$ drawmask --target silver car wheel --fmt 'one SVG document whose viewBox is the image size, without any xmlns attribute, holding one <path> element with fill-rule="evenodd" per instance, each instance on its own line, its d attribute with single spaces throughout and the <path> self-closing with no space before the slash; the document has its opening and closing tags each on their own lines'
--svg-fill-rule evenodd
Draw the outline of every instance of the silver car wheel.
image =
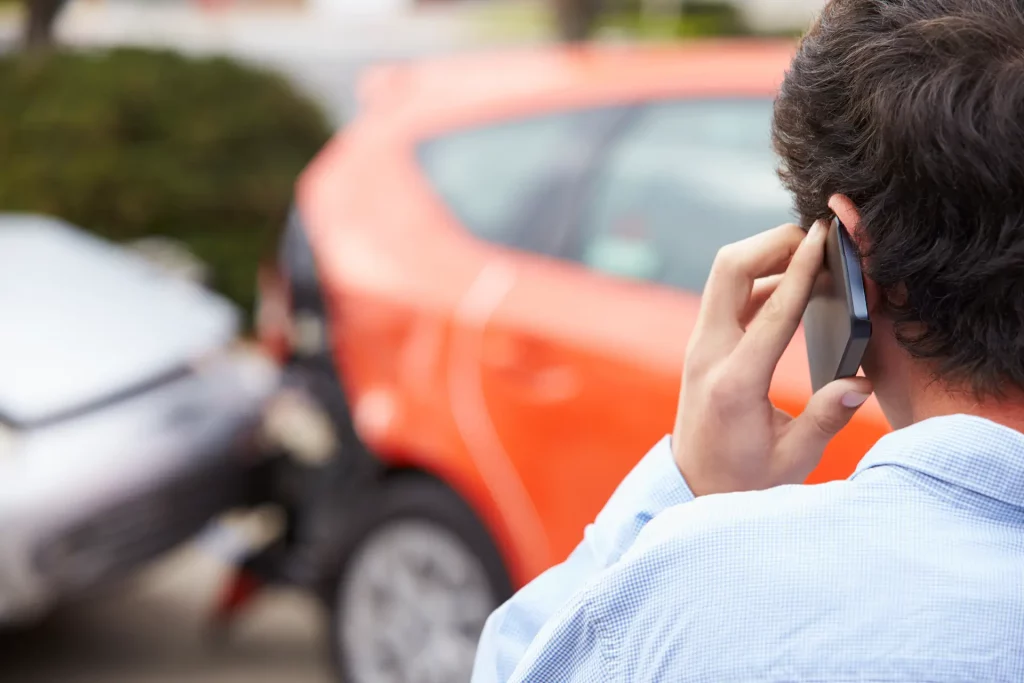
<svg viewBox="0 0 1024 683">
<path fill-rule="evenodd" d="M 404 519 L 387 523 L 364 541 L 348 563 L 336 600 L 339 646 L 352 679 L 350 683 L 469 683 L 477 642 L 488 615 L 497 606 L 483 564 L 459 537 L 444 527 L 426 520 Z"/>
</svg>

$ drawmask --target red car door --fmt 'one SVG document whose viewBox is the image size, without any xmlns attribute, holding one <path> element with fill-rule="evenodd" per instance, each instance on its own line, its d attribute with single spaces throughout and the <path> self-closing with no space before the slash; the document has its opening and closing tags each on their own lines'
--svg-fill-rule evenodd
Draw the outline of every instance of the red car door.
<svg viewBox="0 0 1024 683">
<path fill-rule="evenodd" d="M 536 539 L 539 569 L 565 557 L 619 481 L 654 442 L 671 429 L 685 347 L 699 304 L 699 292 L 719 246 L 786 221 L 790 200 L 776 179 L 768 135 L 770 100 L 737 100 L 659 102 L 639 111 L 593 163 L 567 235 L 557 246 L 555 259 L 522 251 L 498 254 L 481 275 L 467 301 L 480 337 L 462 358 L 465 369 L 475 365 L 477 435 L 501 477 L 508 517 Z"/>
<path fill-rule="evenodd" d="M 674 292 L 663 292 L 647 284 L 602 277 L 573 266 L 524 258 L 497 259 L 482 277 L 480 287 L 492 290 L 491 306 L 481 306 L 482 333 L 477 346 L 464 360 L 478 365 L 478 426 L 487 434 L 490 456 L 510 464 L 503 487 L 516 490 L 515 506 L 506 513 L 536 541 L 538 570 L 563 558 L 579 540 L 583 526 L 590 521 L 617 484 L 646 449 L 671 428 L 689 322 L 696 312 L 696 300 Z M 673 339 L 673 344 L 650 343 L 652 338 Z"/>
</svg>

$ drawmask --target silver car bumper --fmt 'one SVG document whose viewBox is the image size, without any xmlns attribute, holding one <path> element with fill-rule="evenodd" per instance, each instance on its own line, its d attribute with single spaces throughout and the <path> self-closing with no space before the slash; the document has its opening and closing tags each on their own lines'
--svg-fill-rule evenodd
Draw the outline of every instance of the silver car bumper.
<svg viewBox="0 0 1024 683">
<path fill-rule="evenodd" d="M 193 535 L 219 513 L 240 502 L 244 474 L 261 457 L 257 441 L 264 408 L 279 386 L 279 372 L 269 360 L 255 353 L 234 350 L 211 359 L 184 376 L 127 399 L 17 437 L 12 450 L 0 458 L 0 624 L 31 620 L 56 602 L 128 572 Z"/>
</svg>

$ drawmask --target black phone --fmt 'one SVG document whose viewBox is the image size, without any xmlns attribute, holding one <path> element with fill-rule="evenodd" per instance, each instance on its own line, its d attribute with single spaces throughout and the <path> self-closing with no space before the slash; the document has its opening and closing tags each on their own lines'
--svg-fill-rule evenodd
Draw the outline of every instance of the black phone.
<svg viewBox="0 0 1024 683">
<path fill-rule="evenodd" d="M 813 390 L 817 391 L 827 384 L 839 378 L 856 376 L 871 334 L 871 326 L 860 260 L 851 238 L 842 222 L 834 217 L 828 232 L 824 265 L 814 285 L 811 296 L 803 317 L 803 324 Z"/>
</svg>

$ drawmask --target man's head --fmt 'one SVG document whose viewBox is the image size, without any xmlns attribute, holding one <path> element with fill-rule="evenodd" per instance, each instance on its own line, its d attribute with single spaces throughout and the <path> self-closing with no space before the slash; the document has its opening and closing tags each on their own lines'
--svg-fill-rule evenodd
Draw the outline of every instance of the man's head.
<svg viewBox="0 0 1024 683">
<path fill-rule="evenodd" d="M 774 141 L 782 160 L 782 175 L 805 225 L 836 212 L 851 229 L 862 252 L 876 330 L 864 366 L 894 426 L 920 416 L 914 392 L 965 390 L 976 400 L 1024 396 L 1024 0 L 833 0 L 801 45 L 783 85 L 775 110 Z"/>
</svg>

